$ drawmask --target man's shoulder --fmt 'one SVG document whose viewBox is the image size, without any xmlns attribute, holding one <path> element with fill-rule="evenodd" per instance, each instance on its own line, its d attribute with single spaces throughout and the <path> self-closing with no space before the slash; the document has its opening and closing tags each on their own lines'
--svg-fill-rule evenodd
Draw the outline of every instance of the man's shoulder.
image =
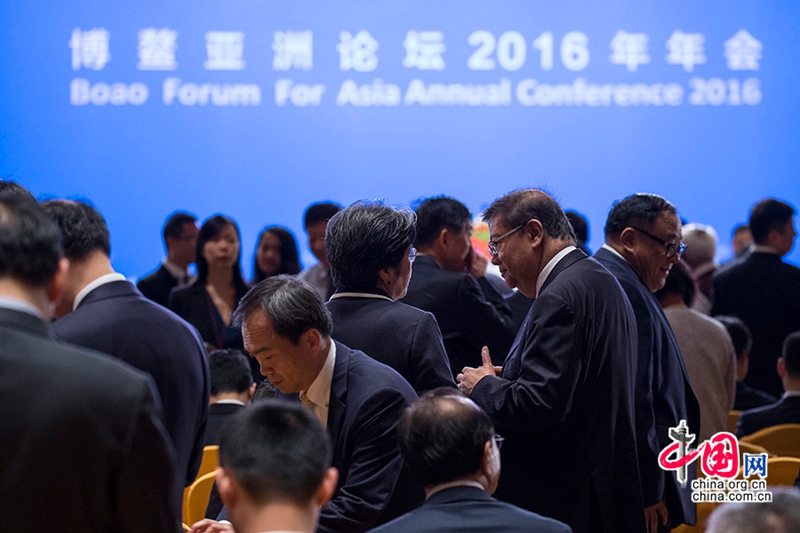
<svg viewBox="0 0 800 533">
<path fill-rule="evenodd" d="M 336 341 L 336 365 L 345 365 L 348 393 L 353 393 L 357 396 L 372 396 L 386 394 L 400 394 L 410 401 L 416 400 L 416 394 L 406 380 L 396 371 L 387 365 L 379 362 L 358 350 L 354 350 Z M 335 380 L 337 372 L 334 372 Z"/>
</svg>

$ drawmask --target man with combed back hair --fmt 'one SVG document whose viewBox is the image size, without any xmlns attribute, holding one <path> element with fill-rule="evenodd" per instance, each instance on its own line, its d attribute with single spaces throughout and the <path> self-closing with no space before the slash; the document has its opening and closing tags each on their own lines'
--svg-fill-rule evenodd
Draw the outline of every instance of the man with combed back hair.
<svg viewBox="0 0 800 533">
<path fill-rule="evenodd" d="M 636 338 L 634 314 L 618 283 L 605 268 L 576 248 L 572 228 L 557 202 L 539 190 L 520 190 L 494 201 L 483 215 L 490 229 L 489 249 L 507 284 L 535 300 L 501 368 L 493 367 L 489 351 L 484 348 L 482 368 L 464 368 L 458 378 L 460 389 L 485 410 L 506 440 L 501 451 L 504 465 L 496 497 L 534 512 L 563 521 L 576 532 L 644 531 L 644 518 L 636 455 L 633 410 Z"/>
<path fill-rule="evenodd" d="M 491 420 L 476 404 L 453 389 L 441 388 L 425 394 L 403 413 L 398 430 L 398 442 L 405 464 L 416 478 L 426 487 L 426 502 L 419 508 L 375 530 L 376 533 L 456 533 L 462 531 L 520 533 L 569 533 L 571 528 L 563 524 L 490 497 L 496 491 L 501 468 L 499 447 L 503 437 L 495 435 Z"/>
<path fill-rule="evenodd" d="M 271 400 L 237 414 L 220 441 L 219 454 L 220 465 L 215 476 L 220 495 L 227 507 L 230 520 L 237 533 L 287 532 L 312 533 L 316 531 L 320 508 L 328 502 L 336 488 L 338 473 L 335 468 L 329 467 L 330 449 L 323 427 L 309 411 L 296 404 Z"/>
<path fill-rule="evenodd" d="M 0 501 L 6 511 L 0 530 L 40 533 L 59 531 L 139 533 L 143 531 L 173 533 L 179 529 L 177 510 L 173 505 L 174 453 L 162 423 L 161 407 L 152 380 L 147 374 L 98 352 L 52 341 L 45 324 L 65 282 L 68 260 L 62 257 L 61 236 L 58 228 L 35 203 L 23 199 L 21 204 L 0 201 Z"/>
</svg>

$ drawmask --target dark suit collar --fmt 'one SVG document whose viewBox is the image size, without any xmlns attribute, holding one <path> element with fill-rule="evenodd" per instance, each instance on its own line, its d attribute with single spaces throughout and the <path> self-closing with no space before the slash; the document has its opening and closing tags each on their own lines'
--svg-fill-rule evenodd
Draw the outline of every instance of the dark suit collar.
<svg viewBox="0 0 800 533">
<path fill-rule="evenodd" d="M 418 253 L 415 259 L 414 268 L 425 267 L 432 267 L 437 269 L 442 270 L 442 268 L 435 259 L 430 256 L 420 253 Z M 413 275 L 413 269 L 412 271 L 412 277 Z"/>
<path fill-rule="evenodd" d="M 593 254 L 604 261 L 613 263 L 628 271 L 630 275 L 634 277 L 644 285 L 644 283 L 639 275 L 628 262 L 621 256 L 606 249 L 602 248 Z"/>
<path fill-rule="evenodd" d="M 385 291 L 379 288 L 375 287 L 343 287 L 337 289 L 334 294 L 349 293 L 357 293 L 372 294 L 391 298 Z"/>
<path fill-rule="evenodd" d="M 78 306 L 78 309 L 89 303 L 111 298 L 123 296 L 141 296 L 141 294 L 130 282 L 121 280 L 106 283 L 89 292 L 83 299 Z"/>
<path fill-rule="evenodd" d="M 482 489 L 467 485 L 462 485 L 444 489 L 435 493 L 426 500 L 425 505 L 437 505 L 467 500 L 469 501 L 480 500 L 490 501 L 492 497 Z"/>
<path fill-rule="evenodd" d="M 562 272 L 577 262 L 588 257 L 582 250 L 577 248 L 570 252 L 558 262 L 550 273 L 539 291 L 540 293 Z"/>
<path fill-rule="evenodd" d="M 0 308 L 0 326 L 5 326 L 10 328 L 15 331 L 19 331 L 24 330 L 26 333 L 47 337 L 49 336 L 46 324 L 39 318 L 25 312 L 6 308 Z"/>
<path fill-rule="evenodd" d="M 347 392 L 347 382 L 349 370 L 351 350 L 344 345 L 336 341 L 332 341 L 336 344 L 336 355 L 331 385 L 331 393 L 329 403 L 328 412 L 327 431 L 334 446 L 337 441 L 343 418 L 346 405 L 345 400 Z"/>
<path fill-rule="evenodd" d="M 209 405 L 209 414 L 221 414 L 221 415 L 234 413 L 241 409 L 243 409 L 245 406 L 237 404 L 227 403 L 217 403 Z"/>
</svg>

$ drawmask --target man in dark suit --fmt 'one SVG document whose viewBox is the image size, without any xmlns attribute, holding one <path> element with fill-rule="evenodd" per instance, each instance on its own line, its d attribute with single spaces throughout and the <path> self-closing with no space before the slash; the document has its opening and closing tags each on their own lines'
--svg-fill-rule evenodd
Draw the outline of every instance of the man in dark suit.
<svg viewBox="0 0 800 533">
<path fill-rule="evenodd" d="M 618 201 L 609 213 L 605 228 L 606 244 L 593 256 L 618 279 L 634 310 L 638 335 L 638 365 L 636 383 L 636 419 L 638 458 L 649 532 L 655 532 L 656 524 L 675 528 L 682 523 L 695 524 L 696 513 L 689 484 L 694 477 L 694 469 L 688 468 L 689 479 L 684 489 L 677 480 L 676 473 L 662 470 L 658 461 L 658 453 L 672 442 L 669 436 L 670 428 L 677 427 L 681 420 L 686 420 L 691 433 L 697 435 L 700 430 L 699 405 L 692 389 L 678 344 L 668 321 L 653 293 L 663 287 L 671 267 L 678 262 L 684 246 L 681 242 L 681 225 L 674 206 L 659 196 L 648 194 L 636 194 Z"/>
<path fill-rule="evenodd" d="M 426 500 L 421 507 L 374 530 L 375 533 L 454 533 L 466 531 L 501 531 L 505 533 L 569 533 L 571 529 L 564 524 L 490 497 L 497 487 L 501 468 L 499 447 L 502 437 L 496 436 L 490 418 L 474 403 L 453 389 L 439 389 L 426 394 L 403 413 L 398 430 L 398 442 L 403 460 L 414 476 L 425 486 Z"/>
<path fill-rule="evenodd" d="M 415 217 L 413 212 L 400 210 L 378 203 L 359 202 L 348 207 L 332 217 L 328 224 L 325 242 L 326 252 L 337 291 L 325 305 L 333 318 L 333 338 L 393 368 L 410 383 L 418 394 L 443 386 L 455 386 L 439 328 L 432 314 L 394 300 L 405 294 L 410 279 L 414 252 L 411 246 L 415 235 Z"/>
<path fill-rule="evenodd" d="M 246 356 L 237 349 L 214 350 L 208 355 L 210 378 L 209 415 L 204 442 L 205 446 L 218 445 L 221 431 L 233 415 L 250 403 L 255 393 L 256 385 L 253 381 L 249 362 Z"/>
<path fill-rule="evenodd" d="M 775 373 L 775 365 L 780 354 L 783 341 L 789 333 L 800 329 L 800 269 L 780 260 L 791 250 L 796 234 L 793 219 L 796 210 L 788 204 L 774 199 L 766 199 L 757 203 L 751 210 L 749 224 L 755 243 L 748 255 L 735 261 L 717 274 L 714 280 L 714 298 L 711 315 L 731 315 L 742 319 L 750 330 L 753 338 L 752 348 L 750 352 L 750 368 L 745 382 L 753 387 L 778 397 L 782 392 L 780 381 Z"/>
<path fill-rule="evenodd" d="M 144 277 L 137 283 L 137 287 L 143 295 L 161 305 L 167 308 L 170 291 L 175 287 L 189 282 L 191 278 L 188 272 L 188 266 L 195 261 L 196 246 L 198 231 L 195 216 L 186 213 L 178 212 L 170 216 L 163 229 L 163 238 L 167 253 L 167 257 L 158 269 Z"/>
<path fill-rule="evenodd" d="M 139 291 L 120 274 L 114 272 L 110 262 L 109 232 L 104 219 L 96 209 L 84 203 L 60 200 L 53 200 L 43 204 L 46 211 L 61 229 L 65 254 L 70 263 L 64 295 L 56 311 L 57 321 L 51 324 L 51 332 L 59 339 L 100 351 L 122 360 L 150 374 L 156 383 L 165 414 L 165 426 L 175 446 L 177 473 L 176 497 L 182 497 L 182 487 L 192 483 L 200 465 L 207 419 L 209 386 L 207 362 L 200 338 L 192 327 L 172 312 L 143 297 Z"/>
<path fill-rule="evenodd" d="M 483 367 L 465 368 L 458 378 L 461 389 L 486 411 L 505 440 L 502 450 L 503 467 L 497 498 L 567 523 L 577 532 L 643 531 L 645 527 L 634 436 L 635 321 L 631 307 L 617 282 L 609 272 L 574 246 L 573 232 L 562 210 L 552 198 L 537 190 L 515 191 L 495 201 L 483 215 L 492 233 L 489 248 L 507 284 L 535 300 L 502 368 L 493 367 L 487 348 L 483 352 Z"/>
<path fill-rule="evenodd" d="M 0 500 L 7 511 L 3 519 L 3 531 L 174 532 L 178 527 L 177 507 L 171 507 L 174 478 L 173 452 L 161 420 L 161 409 L 152 381 L 146 374 L 96 352 L 51 341 L 44 322 L 66 279 L 67 261 L 61 258 L 60 232 L 34 201 L 20 205 L 0 201 L 0 382 Z"/>
<path fill-rule="evenodd" d="M 486 345 L 499 363 L 509 348 L 516 332 L 516 327 L 511 310 L 500 295 L 486 278 L 487 259 L 473 249 L 470 241 L 471 229 L 471 215 L 467 207 L 453 198 L 439 197 L 426 200 L 417 207 L 417 232 L 415 244 L 418 253 L 408 290 L 402 302 L 432 313 L 438 323 L 454 377 L 465 366 L 479 366 L 481 362 L 481 349 Z"/>
<path fill-rule="evenodd" d="M 741 437 L 751 434 L 768 427 L 783 424 L 800 424 L 800 330 L 787 337 L 784 343 L 782 356 L 777 363 L 777 373 L 782 381 L 785 392 L 781 399 L 775 404 L 742 412 L 738 421 L 736 433 L 737 437 Z"/>
<path fill-rule="evenodd" d="M 411 404 L 417 397 L 410 385 L 395 371 L 365 355 L 330 339 L 331 319 L 318 293 L 310 285 L 291 276 L 281 275 L 263 280 L 243 298 L 234 316 L 234 322 L 242 326 L 245 347 L 250 355 L 259 361 L 262 373 L 279 389 L 282 398 L 300 402 L 311 410 L 326 428 L 332 447 L 332 464 L 339 472 L 339 481 L 332 499 L 321 510 L 318 531 L 358 533 L 388 521 L 416 507 L 422 500 L 422 488 L 406 479 L 395 439 L 397 424 L 403 409 Z M 205 531 L 209 524 L 203 521 L 192 527 L 196 531 Z"/>
</svg>

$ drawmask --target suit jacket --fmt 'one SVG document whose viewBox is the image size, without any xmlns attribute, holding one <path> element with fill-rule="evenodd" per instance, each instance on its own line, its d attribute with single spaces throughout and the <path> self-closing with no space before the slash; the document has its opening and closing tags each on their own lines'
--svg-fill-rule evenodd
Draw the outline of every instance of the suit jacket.
<svg viewBox="0 0 800 533">
<path fill-rule="evenodd" d="M 176 288 L 171 292 L 169 300 L 169 309 L 177 314 L 196 328 L 203 341 L 216 348 L 231 348 L 243 350 L 243 343 L 240 329 L 230 325 L 226 327 L 203 283 L 198 280 L 190 284 Z M 240 291 L 236 294 L 237 303 L 246 294 L 246 290 Z"/>
<path fill-rule="evenodd" d="M 743 382 L 736 382 L 736 393 L 734 406 L 734 410 L 743 411 L 772 404 L 777 402 L 778 398 L 763 392 L 750 386 Z"/>
<path fill-rule="evenodd" d="M 333 319 L 332 337 L 350 347 L 362 351 L 378 361 L 391 367 L 407 380 L 418 394 L 438 387 L 455 385 L 438 326 L 432 314 L 399 302 L 365 297 L 335 297 L 325 304 Z M 377 296 L 385 296 L 377 290 L 372 290 Z"/>
<path fill-rule="evenodd" d="M 800 424 L 800 396 L 786 396 L 774 404 L 742 412 L 737 424 L 736 437 L 743 437 L 768 427 L 784 424 Z"/>
<path fill-rule="evenodd" d="M 800 329 L 800 269 L 783 262 L 779 256 L 768 253 L 754 252 L 734 262 L 729 267 L 719 271 L 714 279 L 714 298 L 711 315 L 731 315 L 740 318 L 750 329 L 753 339 L 752 347 L 749 356 L 749 371 L 744 381 L 753 387 L 778 397 L 783 391 L 780 379 L 776 372 L 776 361 L 780 357 L 783 343 L 787 335 Z"/>
<path fill-rule="evenodd" d="M 97 352 L 54 342 L 49 338 L 45 324 L 38 318 L 20 311 L 0 308 L 0 500 L 7 511 L 1 528 L 6 531 L 49 532 L 53 531 L 126 532 L 156 531 L 173 533 L 178 527 L 178 502 L 171 502 L 174 492 L 174 453 L 161 420 L 162 412 L 152 381 L 146 374 Z"/>
<path fill-rule="evenodd" d="M 208 413 L 208 422 L 204 439 L 204 446 L 219 445 L 219 441 L 222 430 L 232 416 L 239 412 L 244 406 L 238 404 L 216 403 L 209 406 Z"/>
<path fill-rule="evenodd" d="M 170 291 L 178 285 L 178 280 L 174 278 L 164 265 L 162 264 L 158 269 L 143 278 L 137 283 L 137 287 L 144 296 L 161 305 L 167 308 Z"/>
<path fill-rule="evenodd" d="M 488 376 L 480 379 L 470 397 L 487 412 L 505 441 L 501 450 L 502 468 L 497 498 L 567 523 L 577 532 L 644 531 L 644 516 L 638 470 L 634 429 L 634 391 L 636 336 L 633 312 L 618 283 L 603 267 L 579 250 L 574 250 L 557 263 L 545 281 L 504 363 L 501 377 Z"/>
<path fill-rule="evenodd" d="M 457 375 L 465 366 L 477 367 L 482 365 L 481 352 L 482 346 L 488 346 L 493 359 L 499 365 L 511 345 L 516 331 L 513 315 L 502 297 L 484 277 L 477 280 L 469 274 L 444 270 L 430 257 L 419 255 L 415 261 L 407 293 L 402 302 L 433 313 L 441 331 L 445 348 L 450 360 L 453 376 Z"/>
<path fill-rule="evenodd" d="M 173 313 L 142 296 L 140 292 L 127 281 L 115 281 L 100 286 L 88 294 L 74 311 L 51 324 L 51 332 L 59 339 L 97 350 L 115 357 L 151 375 L 156 383 L 165 415 L 165 425 L 175 447 L 179 491 L 194 480 L 202 459 L 203 443 L 207 421 L 209 388 L 209 370 L 202 344 L 194 329 Z"/>
<path fill-rule="evenodd" d="M 470 486 L 455 486 L 435 493 L 427 499 L 421 507 L 388 523 L 373 530 L 374 533 L 462 533 L 466 531 L 494 531 L 506 533 L 568 533 L 572 531 L 567 525 L 497 500 L 479 488 Z"/>
<path fill-rule="evenodd" d="M 338 532 L 359 533 L 386 522 L 409 511 L 423 502 L 423 487 L 411 482 L 404 471 L 395 438 L 400 415 L 417 397 L 410 385 L 395 371 L 360 352 L 336 342 L 336 356 L 331 386 L 327 430 L 332 446 L 332 465 L 340 471 L 338 485 L 331 501 L 321 509 L 318 532 Z M 295 401 L 300 401 L 297 394 L 287 396 Z"/>
<path fill-rule="evenodd" d="M 696 507 L 692 501 L 690 484 L 696 473 L 695 468 L 689 468 L 687 486 L 683 489 L 678 482 L 676 472 L 668 472 L 661 469 L 658 460 L 658 455 L 662 449 L 672 443 L 668 433 L 670 428 L 678 426 L 681 420 L 686 420 L 691 433 L 697 435 L 700 430 L 700 416 L 699 405 L 692 388 L 679 346 L 668 321 L 659 303 L 629 264 L 622 258 L 605 249 L 601 249 L 593 256 L 618 279 L 634 310 L 638 336 L 638 367 L 636 385 L 636 417 L 638 454 L 645 506 L 651 506 L 664 499 L 668 509 L 672 528 L 682 523 L 693 525 L 696 521 Z"/>
</svg>

